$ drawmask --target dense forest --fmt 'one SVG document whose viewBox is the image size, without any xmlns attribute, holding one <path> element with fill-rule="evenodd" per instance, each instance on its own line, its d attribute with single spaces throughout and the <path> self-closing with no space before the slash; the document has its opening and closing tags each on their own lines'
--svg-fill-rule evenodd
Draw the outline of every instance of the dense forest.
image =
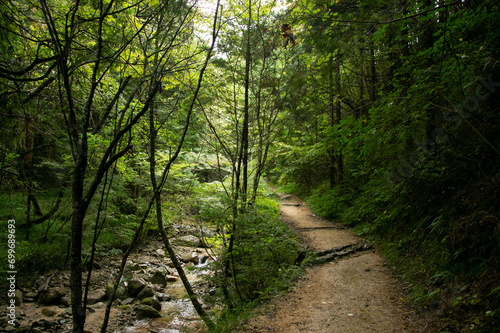
<svg viewBox="0 0 500 333">
<path fill-rule="evenodd" d="M 0 0 L 0 201 L 1 279 L 6 282 L 10 271 L 16 271 L 17 289 L 27 288 L 36 277 L 55 270 L 69 271 L 73 332 L 83 332 L 91 277 L 99 263 L 114 255 L 120 262 L 112 277 L 111 300 L 119 289 L 130 253 L 153 238 L 158 239 L 182 281 L 198 314 L 212 331 L 228 331 L 243 313 L 287 288 L 309 262 L 296 236 L 280 222 L 275 190 L 300 195 L 319 216 L 342 222 L 376 245 L 407 284 L 413 305 L 436 313 L 444 332 L 492 332 L 500 326 L 500 64 L 500 7 L 495 0 L 388 1 L 384 0 L 292 0 L 286 1 L 106 0 Z M 193 225 L 214 255 L 210 284 L 216 291 L 201 296 L 192 288 L 172 240 L 185 224 Z M 101 332 L 106 332 L 113 301 L 108 301 Z M 8 284 L 0 296 L 8 304 Z"/>
</svg>

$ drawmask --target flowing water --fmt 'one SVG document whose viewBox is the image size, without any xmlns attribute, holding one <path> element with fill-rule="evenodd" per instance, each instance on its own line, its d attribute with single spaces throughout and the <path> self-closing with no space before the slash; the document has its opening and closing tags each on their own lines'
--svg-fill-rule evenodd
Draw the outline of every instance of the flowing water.
<svg viewBox="0 0 500 333">
<path fill-rule="evenodd" d="M 175 282 L 168 283 L 162 292 L 171 296 L 173 300 L 169 301 L 161 302 L 162 308 L 160 312 L 163 317 L 152 319 L 146 319 L 134 321 L 133 326 L 126 328 L 126 333 L 168 333 L 191 332 L 200 330 L 204 325 L 197 313 L 188 297 L 187 292 L 184 287 L 182 281 L 179 279 Z M 209 274 L 210 270 L 202 270 L 207 264 L 207 262 L 201 262 L 196 267 L 196 272 L 187 273 L 186 275 L 191 284 L 203 279 L 203 275 Z"/>
</svg>

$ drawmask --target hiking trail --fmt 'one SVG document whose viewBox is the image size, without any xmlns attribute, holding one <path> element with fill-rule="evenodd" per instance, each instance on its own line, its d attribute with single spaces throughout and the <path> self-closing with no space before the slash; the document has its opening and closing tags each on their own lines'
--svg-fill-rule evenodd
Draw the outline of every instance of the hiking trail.
<svg viewBox="0 0 500 333">
<path fill-rule="evenodd" d="M 288 294 L 274 299 L 260 309 L 259 315 L 251 320 L 240 329 L 238 333 L 277 332 L 291 333 L 300 332 L 358 333 L 363 332 L 429 332 L 428 323 L 408 308 L 404 299 L 405 294 L 400 282 L 395 277 L 391 269 L 374 247 L 361 239 L 343 225 L 328 221 L 314 215 L 303 201 L 294 196 L 280 194 L 281 212 L 283 220 L 293 229 L 297 231 L 305 244 L 318 253 L 315 260 L 316 264 L 307 269 L 306 273 L 296 284 Z"/>
</svg>

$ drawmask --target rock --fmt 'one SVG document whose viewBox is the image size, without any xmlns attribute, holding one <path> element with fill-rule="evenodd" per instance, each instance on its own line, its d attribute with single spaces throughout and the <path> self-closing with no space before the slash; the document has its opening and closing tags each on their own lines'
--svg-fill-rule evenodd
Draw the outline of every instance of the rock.
<svg viewBox="0 0 500 333">
<path fill-rule="evenodd" d="M 100 289 L 90 292 L 87 298 L 87 304 L 90 305 L 100 302 L 104 301 L 108 298 L 105 291 L 106 290 Z"/>
<path fill-rule="evenodd" d="M 55 304 L 60 302 L 61 297 L 65 296 L 67 293 L 65 289 L 61 287 L 52 287 L 45 290 L 47 291 L 42 292 L 39 298 L 39 303 L 42 304 Z"/>
<path fill-rule="evenodd" d="M 16 289 L 15 292 L 15 305 L 17 306 L 21 306 L 23 302 L 23 294 L 20 290 Z"/>
<path fill-rule="evenodd" d="M 201 243 L 198 237 L 191 235 L 187 235 L 177 238 L 176 237 L 173 241 L 173 244 L 178 246 L 195 247 L 201 247 L 202 244 Z"/>
<path fill-rule="evenodd" d="M 157 270 L 149 280 L 150 283 L 160 285 L 161 287 L 165 287 L 167 283 L 166 277 L 164 272 L 160 270 Z"/>
<path fill-rule="evenodd" d="M 181 256 L 181 260 L 186 263 L 195 262 L 198 258 L 195 254 L 189 253 L 188 253 Z"/>
<path fill-rule="evenodd" d="M 157 318 L 161 317 L 161 315 L 159 311 L 152 307 L 148 305 L 142 304 L 140 304 L 135 307 L 135 311 L 137 316 L 137 319 L 152 318 Z"/>
<path fill-rule="evenodd" d="M 16 327 L 15 329 L 14 327 L 9 325 L 9 326 L 4 327 L 3 330 L 5 332 L 14 332 L 16 331 Z"/>
<path fill-rule="evenodd" d="M 124 285 L 119 285 L 115 295 L 115 299 L 119 299 L 122 300 L 128 298 L 129 296 Z M 105 291 L 108 298 L 110 298 L 112 294 L 114 288 L 114 284 L 111 283 L 106 286 L 106 291 Z"/>
<path fill-rule="evenodd" d="M 41 276 L 37 278 L 34 284 L 34 285 L 38 292 L 39 293 L 43 291 L 45 287 L 46 282 L 46 278 L 43 276 Z"/>
<path fill-rule="evenodd" d="M 132 305 L 128 305 L 129 304 L 125 305 L 120 305 L 117 307 L 119 310 L 126 311 L 131 311 L 133 310 L 131 306 Z"/>
<path fill-rule="evenodd" d="M 166 256 L 165 255 L 165 251 L 162 249 L 158 249 L 154 252 L 156 252 L 156 254 L 162 257 Z"/>
<path fill-rule="evenodd" d="M 166 281 L 169 282 L 176 282 L 178 279 L 178 277 L 173 275 L 166 275 Z"/>
<path fill-rule="evenodd" d="M 141 300 L 148 297 L 152 297 L 154 296 L 154 292 L 151 286 L 145 286 L 139 293 L 137 296 Z"/>
<path fill-rule="evenodd" d="M 69 307 L 71 305 L 71 301 L 70 297 L 66 295 L 66 296 L 61 297 L 60 302 L 60 304 L 66 307 Z"/>
<path fill-rule="evenodd" d="M 140 271 L 142 270 L 141 266 L 137 263 L 130 263 L 128 261 L 125 267 L 125 272 L 134 271 Z"/>
<path fill-rule="evenodd" d="M 92 308 L 97 309 L 102 309 L 106 307 L 106 303 L 102 302 L 97 302 L 99 303 L 95 303 L 92 307 Z"/>
<path fill-rule="evenodd" d="M 133 279 L 128 282 L 128 284 L 127 289 L 130 295 L 134 297 L 138 295 L 142 289 L 146 286 L 146 284 L 142 279 L 138 278 L 137 279 Z"/>
<path fill-rule="evenodd" d="M 147 297 L 142 300 L 141 303 L 142 304 L 148 305 L 152 307 L 158 311 L 161 311 L 161 303 L 154 297 Z"/>
<path fill-rule="evenodd" d="M 57 313 L 58 312 L 54 309 L 50 307 L 46 307 L 41 310 L 41 312 L 42 314 L 48 317 L 52 317 L 56 315 Z"/>
<path fill-rule="evenodd" d="M 156 295 L 157 299 L 161 302 L 164 302 L 171 301 L 172 298 L 171 295 L 163 293 L 157 293 Z"/>
<path fill-rule="evenodd" d="M 132 304 L 135 300 L 134 298 L 128 298 L 126 299 L 121 301 L 120 304 L 123 305 L 128 305 Z"/>
</svg>

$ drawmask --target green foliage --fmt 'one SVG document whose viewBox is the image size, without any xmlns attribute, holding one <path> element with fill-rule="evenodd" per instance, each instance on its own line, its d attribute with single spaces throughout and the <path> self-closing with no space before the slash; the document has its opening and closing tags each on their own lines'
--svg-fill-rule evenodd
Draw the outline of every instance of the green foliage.
<svg viewBox="0 0 500 333">
<path fill-rule="evenodd" d="M 294 265 L 299 249 L 297 237 L 279 218 L 279 205 L 274 198 L 267 198 L 263 196 L 258 196 L 255 204 L 247 208 L 244 213 L 238 215 L 236 223 L 236 233 L 234 237 L 234 250 L 228 254 L 226 246 L 220 249 L 219 260 L 216 273 L 212 281 L 220 292 L 226 288 L 230 295 L 216 295 L 223 299 L 229 297 L 233 303 L 219 319 L 219 324 L 222 332 L 225 326 L 233 326 L 229 322 L 239 323 L 246 315 L 249 305 L 254 306 L 259 303 L 267 300 L 272 296 L 287 290 L 301 272 L 301 267 Z M 231 276 L 224 278 L 225 265 L 232 265 L 230 272 Z M 229 238 L 232 235 L 224 235 Z M 211 213 L 208 217 L 213 217 Z"/>
</svg>

